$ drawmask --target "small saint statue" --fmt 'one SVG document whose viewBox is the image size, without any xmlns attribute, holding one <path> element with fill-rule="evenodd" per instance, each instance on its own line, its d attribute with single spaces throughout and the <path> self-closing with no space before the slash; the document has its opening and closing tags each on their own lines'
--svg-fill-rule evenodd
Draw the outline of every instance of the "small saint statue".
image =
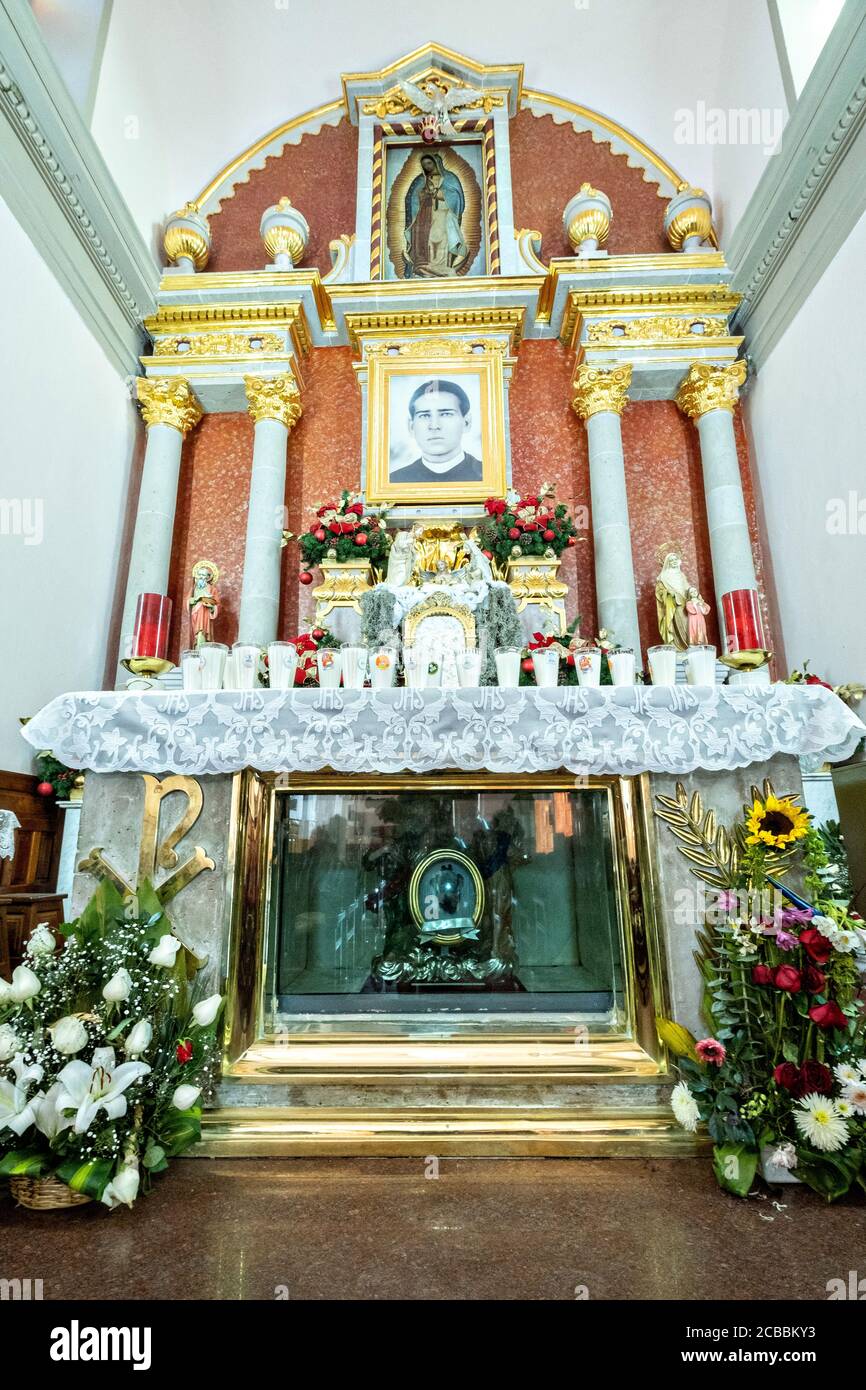
<svg viewBox="0 0 866 1390">
<path fill-rule="evenodd" d="M 401 587 L 409 584 L 416 561 L 415 533 L 414 528 L 406 530 L 398 530 L 389 553 L 386 580 L 389 586 Z"/>
<path fill-rule="evenodd" d="M 682 555 L 676 547 L 669 545 L 659 548 L 657 555 L 662 564 L 655 588 L 659 632 L 662 642 L 672 644 L 682 651 L 686 650 L 690 644 L 688 617 L 686 606 L 692 588 L 682 568 Z"/>
<path fill-rule="evenodd" d="M 196 648 L 213 640 L 213 624 L 219 612 L 220 595 L 216 583 L 219 577 L 219 568 L 211 562 L 202 559 L 194 565 L 192 573 L 193 587 L 188 599 L 188 605 L 190 613 L 190 635 L 191 645 Z"/>
<path fill-rule="evenodd" d="M 695 586 L 690 586 L 685 606 L 687 617 L 689 645 L 709 645 L 706 622 L 706 616 L 710 610 L 710 605 L 705 602 Z"/>
<path fill-rule="evenodd" d="M 491 564 L 480 548 L 475 540 L 469 533 L 463 539 L 463 550 L 469 559 L 468 566 L 464 572 L 464 576 L 470 581 L 492 583 L 493 577 Z"/>
</svg>

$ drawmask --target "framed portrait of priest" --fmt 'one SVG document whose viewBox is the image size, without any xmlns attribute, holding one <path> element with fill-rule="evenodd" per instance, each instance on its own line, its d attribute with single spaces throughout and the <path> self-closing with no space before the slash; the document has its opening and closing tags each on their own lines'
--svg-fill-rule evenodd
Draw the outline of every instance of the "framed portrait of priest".
<svg viewBox="0 0 866 1390">
<path fill-rule="evenodd" d="M 368 353 L 367 440 L 367 497 L 371 502 L 412 503 L 458 503 L 482 501 L 492 495 L 502 495 L 506 487 L 506 459 L 503 345 L 495 342 L 427 344 L 420 342 Z"/>
</svg>

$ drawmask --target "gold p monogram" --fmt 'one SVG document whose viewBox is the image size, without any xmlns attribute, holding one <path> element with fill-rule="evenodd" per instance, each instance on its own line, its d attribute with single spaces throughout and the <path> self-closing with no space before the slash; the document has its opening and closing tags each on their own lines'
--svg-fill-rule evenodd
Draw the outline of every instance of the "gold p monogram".
<svg viewBox="0 0 866 1390">
<path fill-rule="evenodd" d="M 111 881 L 124 896 L 132 896 L 145 881 L 150 881 L 163 905 L 169 901 L 206 869 L 214 870 L 214 862 L 201 847 L 195 847 L 188 859 L 179 865 L 175 846 L 192 830 L 203 807 L 203 794 L 199 783 L 193 778 L 181 775 L 171 775 L 161 781 L 149 774 L 141 774 L 145 785 L 144 804 L 137 876 L 133 885 L 106 858 L 101 847 L 94 847 L 78 865 L 79 870 L 94 873 Z M 181 793 L 187 798 L 186 810 L 176 825 L 163 840 L 159 841 L 159 822 L 162 798 L 176 792 Z M 158 885 L 153 881 L 159 868 L 174 870 Z"/>
</svg>

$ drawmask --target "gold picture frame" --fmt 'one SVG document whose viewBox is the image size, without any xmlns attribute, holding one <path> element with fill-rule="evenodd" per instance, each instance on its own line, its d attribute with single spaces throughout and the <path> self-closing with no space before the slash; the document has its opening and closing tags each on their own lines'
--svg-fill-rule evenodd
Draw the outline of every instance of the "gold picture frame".
<svg viewBox="0 0 866 1390">
<path fill-rule="evenodd" d="M 487 497 L 504 495 L 507 487 L 505 401 L 506 344 L 500 340 L 422 339 L 374 342 L 367 345 L 365 363 L 368 373 L 366 459 L 366 497 L 370 504 L 462 503 L 483 502 Z M 463 426 L 458 444 L 465 459 L 451 479 L 445 470 L 439 478 L 427 468 L 414 425 L 412 398 L 425 388 L 440 401 L 449 397 Z"/>
</svg>

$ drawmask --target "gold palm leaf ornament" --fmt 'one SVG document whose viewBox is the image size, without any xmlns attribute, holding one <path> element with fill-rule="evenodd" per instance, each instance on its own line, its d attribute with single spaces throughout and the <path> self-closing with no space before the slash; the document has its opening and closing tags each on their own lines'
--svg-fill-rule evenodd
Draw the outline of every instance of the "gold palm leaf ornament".
<svg viewBox="0 0 866 1390">
<path fill-rule="evenodd" d="M 795 847 L 794 840 L 801 838 L 808 826 L 808 813 L 795 804 L 798 799 L 793 793 L 778 799 L 770 782 L 766 780 L 761 791 L 755 785 L 751 789 L 751 804 L 744 805 L 742 821 L 731 831 L 717 823 L 713 809 L 705 809 L 703 799 L 697 791 L 689 797 L 682 783 L 677 783 L 674 797 L 657 796 L 656 815 L 668 825 L 679 843 L 678 849 L 693 865 L 691 872 L 710 886 L 722 890 L 735 888 L 742 855 L 748 844 L 762 843 L 768 845 L 767 868 L 778 874 L 786 873 Z M 759 839 L 752 838 L 764 827 L 764 836 Z"/>
</svg>

